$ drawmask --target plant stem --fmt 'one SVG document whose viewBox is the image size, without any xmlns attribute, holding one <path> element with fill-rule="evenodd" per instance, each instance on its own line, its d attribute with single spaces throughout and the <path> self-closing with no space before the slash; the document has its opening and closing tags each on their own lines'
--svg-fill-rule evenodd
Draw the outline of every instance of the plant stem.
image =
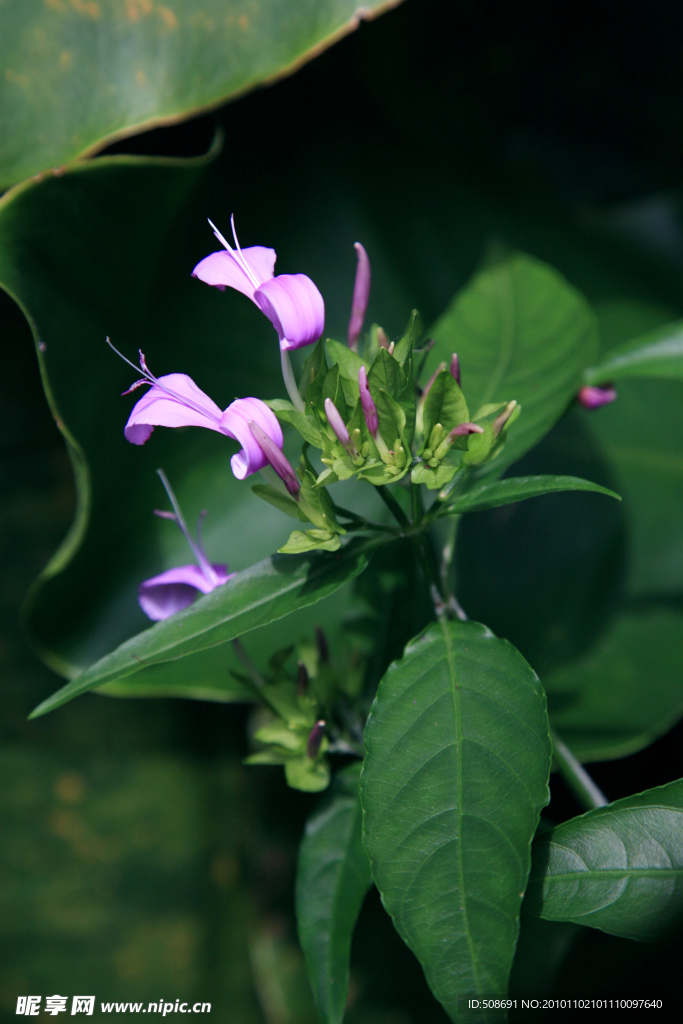
<svg viewBox="0 0 683 1024">
<path fill-rule="evenodd" d="M 375 488 L 381 498 L 390 510 L 399 524 L 404 530 L 410 527 L 410 523 L 402 508 L 396 499 L 391 493 L 386 486 L 376 486 Z"/>
<path fill-rule="evenodd" d="M 281 350 L 281 363 L 284 382 L 291 401 L 295 407 L 300 412 L 305 412 L 305 404 L 299 392 L 295 378 L 288 350 Z"/>
<path fill-rule="evenodd" d="M 586 810 L 590 810 L 607 805 L 608 800 L 585 769 L 552 728 L 550 732 L 553 745 L 553 757 L 557 768 L 570 789 L 580 803 Z"/>
<path fill-rule="evenodd" d="M 420 487 L 411 482 L 411 497 L 412 507 L 413 525 L 416 526 L 420 524 L 424 515 L 424 510 L 421 497 Z"/>
</svg>

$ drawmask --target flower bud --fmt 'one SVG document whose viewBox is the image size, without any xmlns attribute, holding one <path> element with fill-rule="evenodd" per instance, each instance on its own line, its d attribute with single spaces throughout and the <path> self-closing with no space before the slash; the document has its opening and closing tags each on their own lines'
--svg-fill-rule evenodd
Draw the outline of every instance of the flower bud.
<svg viewBox="0 0 683 1024">
<path fill-rule="evenodd" d="M 290 495 L 298 500 L 298 496 L 300 489 L 300 483 L 293 468 L 280 449 L 259 425 L 250 419 L 248 426 L 251 433 L 268 461 L 277 474 L 283 481 Z"/>
<path fill-rule="evenodd" d="M 324 735 L 326 724 L 325 720 L 319 720 L 313 727 L 310 732 L 308 737 L 306 750 L 307 756 L 311 759 L 315 759 L 319 753 Z"/>
<path fill-rule="evenodd" d="M 371 272 L 369 259 L 365 250 L 361 243 L 356 242 L 354 246 L 358 257 L 353 295 L 351 315 L 348 328 L 348 343 L 351 350 L 356 350 L 358 340 L 362 327 L 368 303 L 371 283 Z"/>
<path fill-rule="evenodd" d="M 593 410 L 601 407 L 614 401 L 617 397 L 617 393 L 613 386 L 609 385 L 601 386 L 584 386 L 579 390 L 577 398 L 578 402 L 586 409 Z"/>
</svg>

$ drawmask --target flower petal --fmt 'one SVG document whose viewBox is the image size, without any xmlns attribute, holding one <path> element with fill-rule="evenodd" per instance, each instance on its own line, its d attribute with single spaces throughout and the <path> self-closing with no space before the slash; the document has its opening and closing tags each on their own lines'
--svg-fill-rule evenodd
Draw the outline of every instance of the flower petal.
<svg viewBox="0 0 683 1024">
<path fill-rule="evenodd" d="M 223 433 L 239 442 L 242 446 L 242 450 L 231 458 L 231 467 L 236 478 L 243 479 L 268 465 L 268 460 L 247 425 L 250 420 L 256 422 L 277 446 L 281 451 L 283 446 L 283 437 L 281 428 L 276 416 L 265 403 L 254 397 L 235 400 L 223 413 L 220 428 Z"/>
<path fill-rule="evenodd" d="M 192 272 L 192 276 L 197 278 L 208 284 L 223 290 L 228 287 L 238 290 L 254 301 L 255 285 L 240 263 L 239 256 L 225 249 L 211 254 L 199 262 Z M 276 255 L 274 249 L 258 246 L 241 249 L 243 256 L 259 285 L 273 278 Z"/>
<path fill-rule="evenodd" d="M 199 426 L 220 431 L 221 409 L 185 374 L 174 373 L 158 378 L 158 383 L 151 386 L 149 391 L 134 405 L 124 430 L 124 435 L 131 443 L 141 445 L 149 438 L 155 426 L 179 427 L 184 426 Z"/>
<path fill-rule="evenodd" d="M 184 566 L 177 567 L 144 581 L 138 588 L 138 603 L 147 616 L 155 622 L 167 618 L 191 604 L 199 592 L 210 593 L 215 587 L 204 575 L 198 565 L 192 564 Z M 227 566 L 214 563 L 213 568 L 218 578 L 218 586 L 224 583 L 234 575 L 227 572 Z"/>
<path fill-rule="evenodd" d="M 310 278 L 302 274 L 279 275 L 261 285 L 254 293 L 253 299 L 271 321 L 278 334 L 282 350 L 296 349 L 317 341 L 323 333 L 325 314 L 324 301 L 317 287 Z"/>
</svg>

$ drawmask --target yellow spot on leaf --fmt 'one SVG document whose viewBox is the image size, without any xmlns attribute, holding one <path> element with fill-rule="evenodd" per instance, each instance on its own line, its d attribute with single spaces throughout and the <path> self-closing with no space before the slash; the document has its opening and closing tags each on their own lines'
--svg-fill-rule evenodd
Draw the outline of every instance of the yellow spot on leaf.
<svg viewBox="0 0 683 1024">
<path fill-rule="evenodd" d="M 154 3 L 150 0 L 125 0 L 126 15 L 129 21 L 135 23 L 139 21 L 142 16 L 148 16 L 154 11 Z"/>
<path fill-rule="evenodd" d="M 136 84 L 141 87 L 145 85 L 147 80 L 146 72 L 140 70 L 136 73 L 135 78 Z"/>
<path fill-rule="evenodd" d="M 98 4 L 92 0 L 70 0 L 72 6 L 78 13 L 91 18 L 94 20 L 98 20 L 100 16 L 100 12 Z"/>
<path fill-rule="evenodd" d="M 160 5 L 156 8 L 158 13 L 167 27 L 172 30 L 177 28 L 178 24 L 178 19 L 175 13 L 169 8 Z"/>
<path fill-rule="evenodd" d="M 238 24 L 241 29 L 246 31 L 249 27 L 250 24 L 248 16 L 245 14 L 241 14 L 238 20 Z"/>
<path fill-rule="evenodd" d="M 59 59 L 59 64 L 62 69 L 67 69 L 71 66 L 73 58 L 72 53 L 69 51 L 65 50 L 61 52 Z"/>
</svg>

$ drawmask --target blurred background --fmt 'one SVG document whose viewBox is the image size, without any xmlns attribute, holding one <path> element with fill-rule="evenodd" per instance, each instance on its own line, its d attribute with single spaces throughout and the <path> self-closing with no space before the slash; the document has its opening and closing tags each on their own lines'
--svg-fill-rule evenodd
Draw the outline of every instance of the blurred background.
<svg viewBox="0 0 683 1024">
<path fill-rule="evenodd" d="M 135 246 L 146 246 L 144 198 L 111 183 L 109 212 L 123 221 L 109 254 L 120 308 L 110 319 L 129 355 L 140 339 L 125 332 L 142 303 L 155 373 L 167 372 L 162 348 L 179 279 L 212 247 L 204 216 L 226 225 L 234 209 L 242 244 L 274 245 L 281 270 L 309 272 L 326 296 L 328 333 L 344 338 L 354 271 L 353 242 L 360 237 L 374 264 L 371 316 L 396 335 L 415 305 L 429 325 L 482 261 L 491 244 L 521 248 L 556 266 L 595 305 L 606 346 L 683 315 L 683 236 L 679 212 L 683 167 L 683 67 L 680 57 L 683 11 L 673 2 L 554 5 L 496 0 L 410 0 L 349 36 L 291 77 L 177 127 L 156 129 L 110 147 L 107 153 L 191 157 L 206 153 L 220 129 L 223 149 L 197 175 L 165 238 L 170 274 L 155 276 L 152 295 L 139 296 L 125 274 L 127 225 L 136 220 Z M 0 382 L 2 617 L 0 644 L 3 689 L 0 873 L 0 1012 L 14 1020 L 17 994 L 93 994 L 108 1000 L 196 999 L 213 1003 L 213 1019 L 238 1024 L 306 1024 L 315 1020 L 292 918 L 297 841 L 316 798 L 287 790 L 279 768 L 245 768 L 247 711 L 244 707 L 173 699 L 122 701 L 89 694 L 43 719 L 27 722 L 29 711 L 61 683 L 32 650 L 19 624 L 22 599 L 71 524 L 76 502 L 71 467 L 43 394 L 29 327 L 12 299 L 0 291 L 4 362 Z M 638 610 L 654 589 L 680 610 L 680 569 L 643 583 L 642 535 L 629 547 L 628 536 L 659 530 L 655 517 L 632 529 L 633 508 L 595 510 L 587 525 L 575 496 L 544 498 L 543 525 L 530 508 L 511 524 L 495 513 L 470 517 L 463 529 L 459 595 L 470 613 L 515 642 L 541 673 L 588 646 L 621 587 Z M 645 947 L 590 930 L 537 923 L 522 930 L 526 967 L 513 976 L 513 991 L 525 994 L 662 996 L 681 956 L 676 944 Z M 354 940 L 349 1024 L 435 1024 L 446 1020 L 373 893 L 367 899 Z M 76 627 L 68 619 L 98 600 L 109 548 L 139 493 L 120 494 L 124 463 L 111 470 L 117 510 L 82 556 L 80 596 L 69 606 L 47 587 L 40 608 L 48 640 Z M 592 766 L 594 777 L 612 799 L 681 777 L 681 726 L 637 754 Z M 525 471 L 567 471 L 614 483 L 584 416 L 573 411 L 524 463 Z M 83 369 L 74 356 L 60 368 L 74 401 L 103 402 L 129 384 L 128 371 L 101 354 Z M 227 305 L 215 305 L 195 329 L 190 306 L 182 325 L 188 372 L 212 373 L 213 359 L 234 357 L 219 333 L 202 348 L 209 326 L 217 331 Z M 668 437 L 681 435 L 677 385 L 623 385 L 624 402 L 647 392 L 650 419 L 662 410 Z M 379 567 L 348 600 L 347 618 L 378 601 L 386 582 Z M 378 675 L 406 641 L 398 609 L 386 624 Z M 131 588 L 113 639 L 142 627 Z M 579 810 L 555 779 L 551 817 L 559 821 Z M 125 407 L 111 400 L 105 429 L 121 431 Z M 516 613 L 501 596 L 513 576 L 523 589 Z M 229 308 L 245 337 L 253 324 L 236 299 Z M 273 535 L 252 540 L 257 556 L 272 549 Z M 111 632 L 89 641 L 95 654 L 111 646 Z M 169 447 L 164 439 L 147 460 L 156 466 Z M 149 483 L 145 511 L 162 500 Z M 71 262 L 66 275 L 92 272 Z M 681 480 L 680 448 L 671 477 Z M 595 572 L 575 571 L 584 556 Z M 264 362 L 262 379 L 276 378 Z"/>
</svg>

